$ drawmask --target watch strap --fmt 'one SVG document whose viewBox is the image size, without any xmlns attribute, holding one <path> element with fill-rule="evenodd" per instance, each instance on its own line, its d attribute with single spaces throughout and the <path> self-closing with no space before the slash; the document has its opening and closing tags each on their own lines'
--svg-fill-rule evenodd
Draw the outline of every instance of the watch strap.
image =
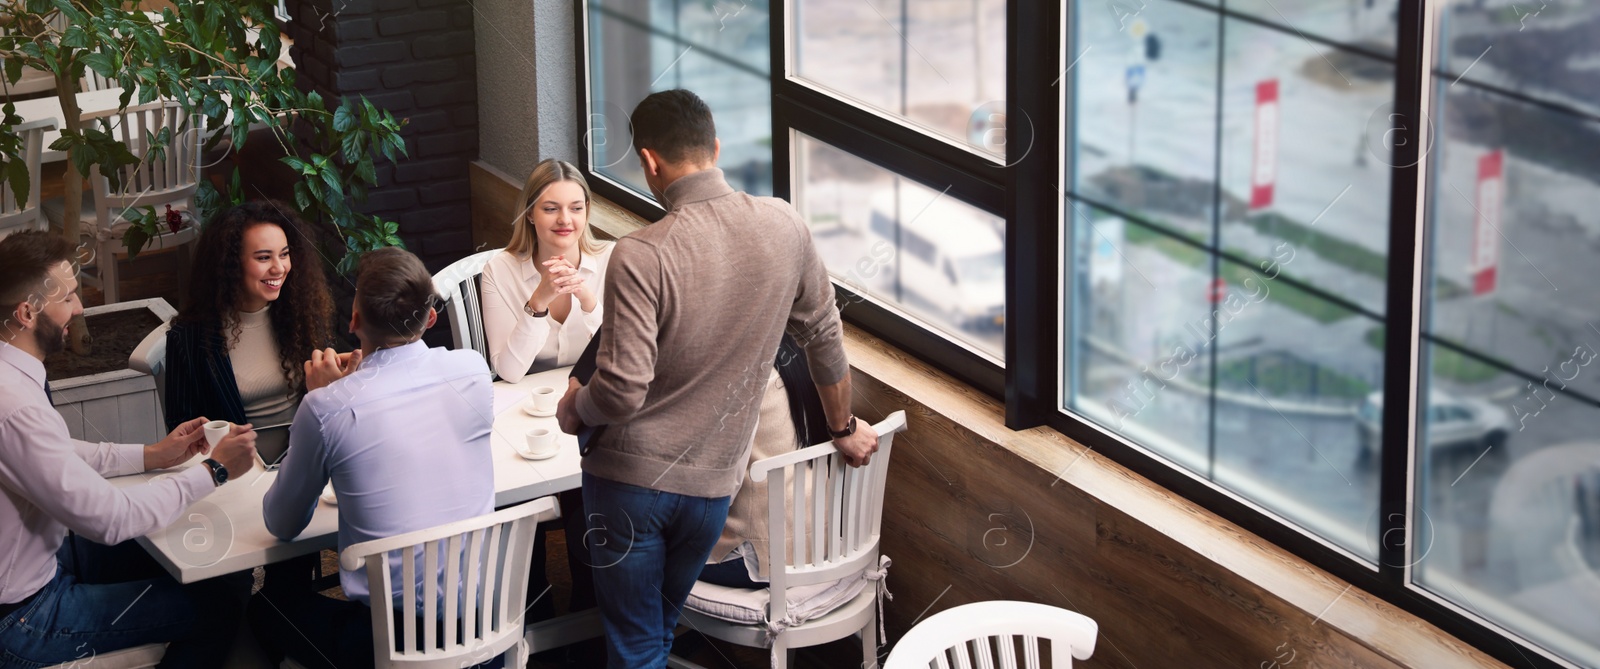
<svg viewBox="0 0 1600 669">
<path fill-rule="evenodd" d="M 215 459 L 207 458 L 202 463 L 210 468 L 213 482 L 217 486 L 221 486 L 229 480 L 229 473 L 225 466 Z"/>
<path fill-rule="evenodd" d="M 852 435 L 856 431 L 857 421 L 855 416 L 851 415 L 844 429 L 836 431 L 829 429 L 830 436 L 834 439 L 838 439 Z"/>
</svg>

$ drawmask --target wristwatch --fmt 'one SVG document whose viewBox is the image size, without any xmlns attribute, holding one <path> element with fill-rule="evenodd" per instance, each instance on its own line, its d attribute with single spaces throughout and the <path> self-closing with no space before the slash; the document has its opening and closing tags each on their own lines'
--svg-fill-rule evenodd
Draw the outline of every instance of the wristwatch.
<svg viewBox="0 0 1600 669">
<path fill-rule="evenodd" d="M 530 305 L 524 302 L 524 309 L 525 313 L 534 318 L 542 318 L 548 316 L 549 312 L 548 308 L 542 311 L 534 311 Z"/>
<path fill-rule="evenodd" d="M 852 435 L 856 430 L 857 423 L 855 415 L 851 415 L 845 428 L 836 432 L 830 428 L 829 432 L 832 439 L 840 439 Z"/>
<path fill-rule="evenodd" d="M 229 474 L 227 469 L 217 460 L 208 458 L 202 462 L 211 469 L 211 473 L 215 486 L 220 486 L 226 483 L 229 479 Z"/>
</svg>

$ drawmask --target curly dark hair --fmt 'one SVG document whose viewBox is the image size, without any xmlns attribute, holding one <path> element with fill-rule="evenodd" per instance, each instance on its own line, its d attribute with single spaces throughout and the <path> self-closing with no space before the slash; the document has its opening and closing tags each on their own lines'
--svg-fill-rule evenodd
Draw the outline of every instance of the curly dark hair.
<svg viewBox="0 0 1600 669">
<path fill-rule="evenodd" d="M 333 305 L 321 260 L 306 232 L 310 229 L 286 205 L 271 200 L 242 203 L 220 213 L 204 228 L 196 246 L 187 302 L 174 321 L 204 335 L 223 335 L 201 337 L 206 346 L 231 346 L 242 332 L 237 306 L 243 281 L 241 250 L 244 231 L 257 224 L 273 224 L 282 229 L 288 241 L 292 268 L 270 313 L 272 332 L 278 346 L 282 368 L 296 392 L 305 393 L 303 362 L 312 358 L 312 351 L 331 346 Z"/>
</svg>

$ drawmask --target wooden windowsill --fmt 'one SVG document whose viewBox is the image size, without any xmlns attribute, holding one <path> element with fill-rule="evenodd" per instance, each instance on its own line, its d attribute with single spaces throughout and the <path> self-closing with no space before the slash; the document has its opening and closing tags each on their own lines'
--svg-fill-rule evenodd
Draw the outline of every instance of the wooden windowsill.
<svg viewBox="0 0 1600 669">
<path fill-rule="evenodd" d="M 1133 518 L 1341 632 L 1403 667 L 1505 667 L 1500 662 L 1423 620 L 1328 573 L 1273 544 L 1180 497 L 1046 426 L 1017 432 L 1004 427 L 1004 405 L 857 328 L 847 325 L 845 342 L 853 373 L 870 377 L 993 444 L 1058 477 L 1063 482 Z"/>
<path fill-rule="evenodd" d="M 592 202 L 589 222 L 597 231 L 614 240 L 648 225 L 648 221 L 604 198 L 595 195 Z"/>
</svg>

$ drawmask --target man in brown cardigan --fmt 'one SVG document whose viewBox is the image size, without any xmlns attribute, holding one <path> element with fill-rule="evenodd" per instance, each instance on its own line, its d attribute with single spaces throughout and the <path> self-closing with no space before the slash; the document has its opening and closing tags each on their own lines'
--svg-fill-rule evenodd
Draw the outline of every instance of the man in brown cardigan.
<svg viewBox="0 0 1600 669">
<path fill-rule="evenodd" d="M 853 465 L 865 464 L 877 448 L 877 434 L 850 414 L 851 384 L 832 285 L 804 221 L 788 202 L 733 191 L 715 165 L 721 149 L 708 106 L 691 92 L 675 89 L 648 95 L 631 114 L 635 144 L 648 185 L 669 213 L 657 223 L 617 241 L 604 289 L 605 324 L 594 375 L 586 387 L 573 380 L 557 411 L 562 430 L 576 435 L 583 427 L 606 426 L 583 459 L 583 491 L 590 529 L 585 538 L 594 566 L 596 596 L 604 619 L 610 668 L 666 667 L 678 613 L 720 534 L 731 497 L 741 485 L 763 392 L 782 332 L 789 332 L 805 348 L 836 445 Z"/>
</svg>

